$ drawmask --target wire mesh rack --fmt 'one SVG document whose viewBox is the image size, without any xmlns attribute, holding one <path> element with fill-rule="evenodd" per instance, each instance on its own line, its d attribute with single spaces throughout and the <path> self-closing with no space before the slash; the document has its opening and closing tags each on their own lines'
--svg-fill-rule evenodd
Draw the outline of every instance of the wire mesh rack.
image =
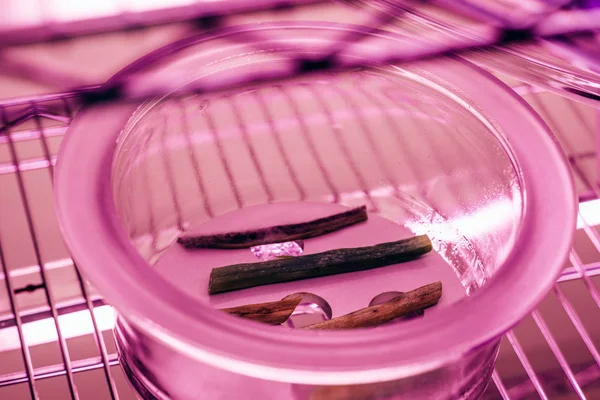
<svg viewBox="0 0 600 400">
<path fill-rule="evenodd" d="M 15 399 L 35 398 L 50 399 L 136 399 L 120 367 L 111 330 L 115 321 L 112 310 L 82 278 L 62 241 L 52 205 L 52 174 L 61 141 L 86 92 L 78 91 L 0 101 L 0 281 L 0 398 Z M 555 133 L 568 156 L 572 169 L 580 202 L 577 234 L 570 259 L 553 290 L 533 313 L 504 337 L 493 377 L 494 385 L 490 385 L 484 399 L 543 399 L 600 398 L 600 327 L 597 323 L 600 318 L 600 230 L 600 186 L 598 182 L 599 163 L 597 141 L 600 134 L 600 110 L 588 105 L 578 103 L 529 84 L 506 78 L 507 82 L 537 110 Z M 26 43 L 54 37 L 62 32 L 41 18 L 37 24 L 23 25 L 20 34 L 12 37 L 15 43 Z M 171 20 L 188 19 L 209 15 L 190 12 L 198 9 L 184 3 L 181 7 L 173 11 Z M 75 21 L 66 32 L 63 28 L 62 34 L 76 35 L 81 27 Z M 161 18 L 149 13 L 145 24 L 154 24 Z M 260 2 L 265 9 L 284 2 Z M 131 27 L 131 19 L 123 18 L 121 28 Z M 129 15 L 115 8 L 112 12 L 124 16 Z M 4 29 L 15 32 L 15 27 L 6 25 Z M 100 24 L 104 30 L 117 26 Z M 15 44 L 0 40 L 0 46 Z"/>
<path fill-rule="evenodd" d="M 0 377 L 0 398 L 46 398 L 52 387 L 61 386 L 71 398 L 125 398 L 132 395 L 119 369 L 113 340 L 110 334 L 111 322 L 110 310 L 95 292 L 87 286 L 62 244 L 53 214 L 51 200 L 52 172 L 60 142 L 77 107 L 77 98 L 74 94 L 65 93 L 32 99 L 25 99 L 2 103 L 0 107 L 2 122 L 0 141 L 0 214 L 0 257 L 3 285 L 0 291 L 0 347 L 0 355 L 4 360 Z M 520 399 L 538 396 L 542 398 L 571 398 L 595 398 L 600 380 L 600 355 L 598 348 L 600 333 L 594 321 L 600 311 L 600 295 L 595 278 L 600 272 L 600 234 L 595 226 L 600 220 L 599 188 L 596 183 L 597 165 L 595 145 L 598 111 L 520 83 L 515 87 L 541 114 L 558 135 L 571 163 L 581 201 L 577 239 L 570 255 L 570 260 L 553 291 L 539 308 L 519 326 L 505 336 L 494 379 L 495 385 L 487 389 L 486 398 Z M 105 381 L 105 397 L 85 392 L 85 384 L 79 384 L 81 377 L 96 371 L 93 379 Z M 568 125 L 553 118 L 551 109 L 565 106 L 573 116 Z M 562 324 L 570 324 L 586 351 L 576 347 Z M 521 373 L 514 372 L 514 356 L 519 360 Z M 87 350 L 81 351 L 78 340 L 87 341 Z M 55 359 L 53 364 L 39 363 L 40 358 Z M 91 347 L 93 356 L 82 357 Z M 535 343 L 534 336 L 543 338 Z M 548 347 L 540 352 L 536 347 Z"/>
</svg>

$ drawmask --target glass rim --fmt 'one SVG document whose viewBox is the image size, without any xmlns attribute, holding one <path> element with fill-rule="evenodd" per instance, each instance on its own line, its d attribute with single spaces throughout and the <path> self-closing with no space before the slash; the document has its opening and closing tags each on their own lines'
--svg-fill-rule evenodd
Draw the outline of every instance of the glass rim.
<svg viewBox="0 0 600 400">
<path fill-rule="evenodd" d="M 413 375 L 435 368 L 460 357 L 471 349 L 497 339 L 534 308 L 556 281 L 569 250 L 576 223 L 576 202 L 571 175 L 565 158 L 544 122 L 522 99 L 491 75 L 462 59 L 447 57 L 415 64 L 437 78 L 458 87 L 499 126 L 509 142 L 521 169 L 523 189 L 527 195 L 521 228 L 514 247 L 503 264 L 485 286 L 468 298 L 439 310 L 432 309 L 428 317 L 405 324 L 402 329 L 392 327 L 346 332 L 320 332 L 265 330 L 263 326 L 218 312 L 177 289 L 151 269 L 134 248 L 117 217 L 110 180 L 111 168 L 118 137 L 126 123 L 139 106 L 139 102 L 121 101 L 89 105 L 77 115 L 62 145 L 56 169 L 55 195 L 60 224 L 67 244 L 75 260 L 100 293 L 129 321 L 174 350 L 216 367 L 251 376 L 295 383 L 332 384 L 367 383 Z M 213 38 L 261 29 L 352 29 L 354 25 L 313 22 L 282 22 L 227 28 L 178 41 L 152 53 L 148 57 L 174 53 Z M 401 35 L 375 30 L 374 35 L 389 41 L 404 39 Z"/>
</svg>

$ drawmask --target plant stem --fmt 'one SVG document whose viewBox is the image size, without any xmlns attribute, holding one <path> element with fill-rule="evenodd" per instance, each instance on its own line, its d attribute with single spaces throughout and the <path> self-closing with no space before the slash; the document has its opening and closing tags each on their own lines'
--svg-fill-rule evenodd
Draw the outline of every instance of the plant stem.
<svg viewBox="0 0 600 400">
<path fill-rule="evenodd" d="M 354 224 L 365 221 L 369 218 L 365 206 L 361 206 L 344 212 L 306 222 L 262 228 L 251 230 L 202 236 L 184 235 L 178 238 L 177 242 L 187 249 L 207 248 L 230 249 L 248 248 L 254 246 L 273 243 L 278 243 L 315 237 L 339 230 Z"/>
<path fill-rule="evenodd" d="M 299 280 L 338 274 L 372 269 L 411 260 L 431 251 L 432 247 L 430 239 L 425 235 L 421 235 L 399 241 L 379 244 L 374 246 L 356 248 L 340 249 L 288 258 L 280 258 L 263 262 L 231 265 L 212 269 L 209 281 L 209 294 L 215 294 L 263 285 Z"/>
<path fill-rule="evenodd" d="M 351 329 L 373 327 L 380 325 L 412 312 L 435 305 L 441 297 L 442 293 L 442 283 L 439 281 L 418 288 L 408 292 L 388 302 L 377 305 L 364 308 L 343 316 L 337 317 L 327 321 L 307 326 L 301 329 L 336 330 Z"/>
<path fill-rule="evenodd" d="M 286 321 L 290 317 L 294 310 L 300 303 L 302 299 L 302 295 L 297 295 L 295 296 L 289 296 L 284 299 L 279 301 L 245 305 L 223 309 L 221 311 L 244 318 L 267 324 L 275 325 L 279 325 Z"/>
</svg>

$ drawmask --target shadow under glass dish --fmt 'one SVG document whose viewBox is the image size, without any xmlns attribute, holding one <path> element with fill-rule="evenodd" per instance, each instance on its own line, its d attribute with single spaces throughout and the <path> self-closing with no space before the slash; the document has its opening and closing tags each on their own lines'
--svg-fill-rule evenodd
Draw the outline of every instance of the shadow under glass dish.
<svg viewBox="0 0 600 400">
<path fill-rule="evenodd" d="M 501 332 L 504 309 L 475 309 L 471 298 L 514 294 L 513 282 L 539 274 L 518 257 L 540 261 L 552 272 L 535 283 L 547 291 L 568 248 L 569 225 L 572 221 L 569 172 L 542 124 L 500 84 L 470 64 L 455 59 L 445 58 L 401 67 L 385 66 L 334 73 L 321 73 L 230 88 L 207 94 L 172 94 L 137 106 L 107 105 L 84 113 L 74 131 L 113 113 L 114 124 L 107 137 L 87 137 L 112 158 L 110 167 L 98 156 L 80 149 L 78 156 L 110 178 L 111 192 L 106 194 L 107 208 L 91 206 L 100 230 L 94 234 L 106 258 L 126 253 L 120 264 L 106 263 L 118 274 L 140 273 L 123 294 L 108 284 L 107 299 L 123 296 L 122 311 L 116 333 L 125 367 L 138 386 L 160 398 L 191 399 L 200 391 L 208 398 L 246 393 L 249 399 L 299 399 L 339 398 L 349 391 L 370 399 L 404 395 L 408 398 L 476 398 L 488 385 Z M 422 234 L 431 237 L 435 251 L 413 261 L 367 271 L 264 286 L 209 296 L 207 279 L 213 267 L 261 261 L 253 249 L 219 250 L 185 250 L 174 241 L 184 232 L 209 234 L 306 221 L 362 205 L 367 205 L 369 221 L 323 236 L 304 240 L 302 246 L 283 246 L 295 256 L 305 255 L 338 248 L 366 246 Z M 134 72 L 129 89 L 192 84 L 220 85 L 244 73 L 280 71 L 293 61 L 288 55 L 319 54 L 353 27 L 308 23 L 241 27 L 182 45 L 174 56 Z M 425 316 L 371 329 L 303 336 L 298 329 L 262 325 L 204 310 L 275 301 L 297 292 L 313 294 L 322 319 L 337 317 L 366 306 L 381 293 L 408 291 L 439 280 L 445 287 L 439 304 L 425 312 Z M 67 239 L 77 261 L 93 272 L 88 254 L 75 238 L 88 228 L 69 224 L 72 218 L 63 218 Z M 561 235 L 548 233 L 528 207 L 556 207 L 556 217 L 566 225 Z M 453 324 L 441 323 L 439 337 L 415 332 L 451 317 L 470 325 L 469 332 L 445 336 L 441 331 Z M 370 53 L 398 37 L 380 32 L 345 54 L 349 59 Z M 56 179 L 60 214 L 78 211 L 64 208 L 68 182 L 58 187 L 69 163 L 64 161 Z M 513 308 L 522 316 L 541 295 L 532 287 Z M 533 168 L 532 160 L 521 159 L 529 137 L 539 148 L 535 159 L 547 167 L 544 171 Z M 249 32 L 261 34 L 261 49 L 224 38 Z M 528 242 L 542 239 L 553 242 L 557 254 L 541 254 Z M 559 185 L 567 192 L 541 203 L 540 195 Z M 452 342 L 480 331 L 481 336 L 457 345 Z M 66 141 L 63 159 L 76 145 L 76 138 Z M 432 359 L 427 353 L 439 347 L 440 354 Z M 102 286 L 103 274 L 90 278 Z M 78 189 L 94 200 L 93 190 Z M 394 352 L 411 352 L 409 357 L 395 356 Z M 423 347 L 408 342 L 421 338 Z"/>
</svg>

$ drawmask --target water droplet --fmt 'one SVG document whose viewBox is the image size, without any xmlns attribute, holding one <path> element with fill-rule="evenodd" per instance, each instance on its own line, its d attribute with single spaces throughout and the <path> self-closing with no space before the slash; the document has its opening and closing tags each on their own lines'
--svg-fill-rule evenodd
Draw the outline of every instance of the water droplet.
<svg viewBox="0 0 600 400">
<path fill-rule="evenodd" d="M 283 325 L 293 328 L 301 328 L 310 325 L 326 321 L 332 318 L 332 310 L 329 304 L 326 300 L 319 296 L 311 293 L 302 292 L 292 294 L 285 297 L 282 300 L 298 295 L 302 295 L 302 299 L 300 303 Z"/>
</svg>

